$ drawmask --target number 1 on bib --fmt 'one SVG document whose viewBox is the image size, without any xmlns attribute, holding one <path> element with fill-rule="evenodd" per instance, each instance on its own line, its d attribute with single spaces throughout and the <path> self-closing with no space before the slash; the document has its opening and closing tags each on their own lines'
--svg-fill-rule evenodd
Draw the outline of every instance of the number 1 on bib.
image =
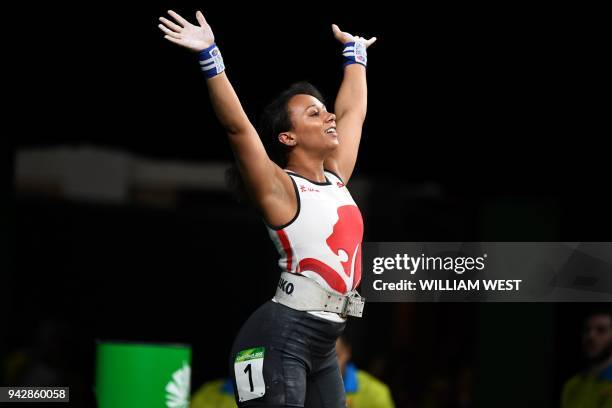
<svg viewBox="0 0 612 408">
<path fill-rule="evenodd" d="M 237 355 L 235 360 L 234 369 L 239 401 L 248 401 L 265 395 L 265 384 L 263 374 L 263 367 L 265 347 L 259 347 L 240 351 Z"/>
</svg>

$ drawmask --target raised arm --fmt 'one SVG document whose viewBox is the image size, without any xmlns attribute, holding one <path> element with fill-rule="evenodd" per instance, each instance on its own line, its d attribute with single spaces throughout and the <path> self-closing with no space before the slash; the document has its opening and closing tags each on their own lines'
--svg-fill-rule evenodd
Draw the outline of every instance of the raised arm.
<svg viewBox="0 0 612 408">
<path fill-rule="evenodd" d="M 276 223 L 275 217 L 279 217 L 276 213 L 280 213 L 280 221 L 292 218 L 291 207 L 293 189 L 289 177 L 269 157 L 258 134 L 243 109 L 238 97 L 224 71 L 224 66 L 212 57 L 201 62 L 203 70 L 215 69 L 221 72 L 206 79 L 208 91 L 216 116 L 226 131 L 244 183 L 253 201 L 263 212 L 264 218 L 272 224 Z M 167 40 L 201 54 L 212 48 L 214 54 L 214 35 L 211 28 L 200 11 L 195 14 L 199 25 L 194 25 L 172 10 L 168 11 L 174 22 L 160 16 L 159 27 L 165 34 Z M 215 56 L 221 58 L 217 48 Z M 290 213 L 288 217 L 283 217 L 284 212 Z"/>
<path fill-rule="evenodd" d="M 354 169 L 360 142 L 363 123 L 366 117 L 367 105 L 367 94 L 366 67 L 360 63 L 345 64 L 343 79 L 335 102 L 334 111 L 336 115 L 337 130 L 340 143 L 337 149 L 326 161 L 324 165 L 328 169 L 334 171 L 343 178 L 344 183 L 348 183 Z M 376 41 L 375 37 L 368 40 L 341 31 L 335 23 L 332 27 L 335 38 L 343 44 L 359 42 L 366 48 Z"/>
</svg>

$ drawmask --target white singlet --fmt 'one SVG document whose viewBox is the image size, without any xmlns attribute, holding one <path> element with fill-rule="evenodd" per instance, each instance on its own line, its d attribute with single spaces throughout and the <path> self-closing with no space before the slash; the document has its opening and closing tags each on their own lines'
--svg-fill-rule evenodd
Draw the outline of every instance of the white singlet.
<svg viewBox="0 0 612 408">
<path fill-rule="evenodd" d="M 276 228 L 266 227 L 280 255 L 279 264 L 282 271 L 299 274 L 314 280 L 326 289 L 343 295 L 357 287 L 361 279 L 361 244 L 363 236 L 363 221 L 359 209 L 341 179 L 333 173 L 325 170 L 326 183 L 320 183 L 309 180 L 295 173 L 286 170 L 293 182 L 297 198 L 297 211 L 295 216 L 289 223 Z M 338 314 L 329 312 L 308 312 L 320 317 L 337 322 L 345 321 Z"/>
</svg>

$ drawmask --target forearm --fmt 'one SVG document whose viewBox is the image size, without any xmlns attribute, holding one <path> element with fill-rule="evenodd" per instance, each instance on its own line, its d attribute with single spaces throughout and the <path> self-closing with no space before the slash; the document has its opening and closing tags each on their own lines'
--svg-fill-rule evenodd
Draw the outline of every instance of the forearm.
<svg viewBox="0 0 612 408">
<path fill-rule="evenodd" d="M 225 66 L 221 53 L 215 43 L 213 33 L 204 16 L 199 10 L 196 14 L 198 25 L 192 24 L 173 10 L 168 11 L 174 22 L 160 16 L 159 29 L 165 33 L 164 39 L 198 53 L 198 59 L 200 67 L 206 79 L 208 89 L 213 108 L 219 121 L 226 131 L 234 154 L 242 167 L 248 169 L 248 173 L 257 180 L 268 181 L 275 170 L 255 129 L 249 120 L 234 90 L 225 73 Z"/>
<path fill-rule="evenodd" d="M 224 72 L 206 80 L 210 98 L 217 117 L 221 124 L 230 136 L 236 134 L 242 133 L 252 126 L 246 114 L 243 109 L 238 97 L 229 80 Z"/>
<path fill-rule="evenodd" d="M 366 68 L 359 64 L 351 64 L 344 67 L 344 75 L 336 100 L 334 108 L 335 113 L 339 119 L 349 112 L 364 120 L 366 115 L 367 107 L 367 91 Z"/>
</svg>

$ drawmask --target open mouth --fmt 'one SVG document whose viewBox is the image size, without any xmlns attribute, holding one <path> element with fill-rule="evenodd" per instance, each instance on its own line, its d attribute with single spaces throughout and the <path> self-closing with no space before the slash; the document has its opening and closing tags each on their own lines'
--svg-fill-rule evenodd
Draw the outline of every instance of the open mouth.
<svg viewBox="0 0 612 408">
<path fill-rule="evenodd" d="M 328 128 L 325 132 L 326 134 L 330 134 L 336 136 L 337 136 L 337 134 L 336 127 L 332 127 Z"/>
</svg>

